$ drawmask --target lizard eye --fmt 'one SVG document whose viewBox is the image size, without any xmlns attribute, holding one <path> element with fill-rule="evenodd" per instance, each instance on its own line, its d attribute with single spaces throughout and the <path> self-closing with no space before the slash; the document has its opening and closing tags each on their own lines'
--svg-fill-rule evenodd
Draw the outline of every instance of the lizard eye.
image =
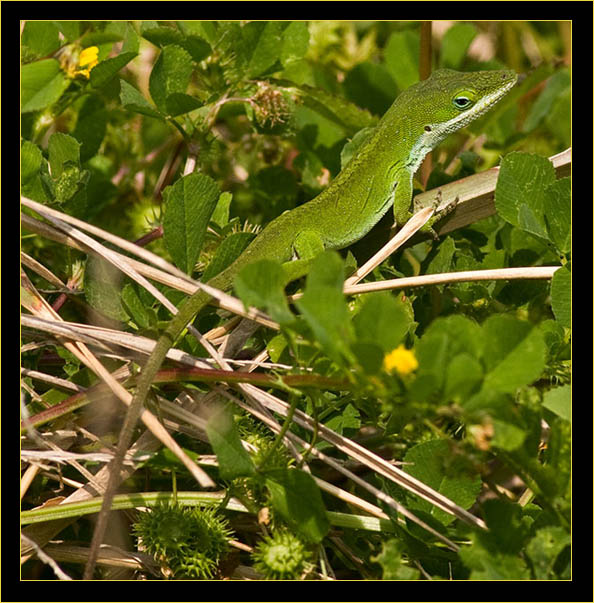
<svg viewBox="0 0 594 603">
<path fill-rule="evenodd" d="M 463 95 L 459 95 L 454 98 L 453 101 L 454 106 L 459 109 L 468 109 L 471 105 L 472 107 L 473 101 L 467 96 Z"/>
</svg>

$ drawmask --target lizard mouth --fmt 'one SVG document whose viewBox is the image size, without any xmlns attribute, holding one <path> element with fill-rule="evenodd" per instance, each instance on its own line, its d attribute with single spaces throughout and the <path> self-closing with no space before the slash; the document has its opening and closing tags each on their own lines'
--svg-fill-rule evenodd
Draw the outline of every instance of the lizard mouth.
<svg viewBox="0 0 594 603">
<path fill-rule="evenodd" d="M 515 76 L 501 88 L 492 93 L 485 96 L 476 104 L 476 111 L 474 111 L 472 117 L 475 118 L 483 114 L 488 110 L 504 96 L 516 83 L 519 77 Z"/>
</svg>

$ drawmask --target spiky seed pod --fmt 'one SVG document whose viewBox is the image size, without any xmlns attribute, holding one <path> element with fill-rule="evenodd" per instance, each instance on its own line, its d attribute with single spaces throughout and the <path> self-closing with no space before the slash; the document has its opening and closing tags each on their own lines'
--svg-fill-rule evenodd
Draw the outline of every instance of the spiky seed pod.
<svg viewBox="0 0 594 603">
<path fill-rule="evenodd" d="M 174 578 L 209 579 L 214 576 L 219 560 L 228 551 L 228 540 L 232 534 L 226 519 L 218 514 L 215 508 L 183 507 L 179 505 L 166 503 L 157 505 L 147 512 L 141 514 L 133 530 L 144 550 L 166 566 Z"/>
<path fill-rule="evenodd" d="M 264 575 L 266 579 L 284 579 L 293 580 L 299 578 L 311 556 L 301 541 L 292 533 L 284 531 L 278 531 L 270 536 L 266 536 L 255 548 L 251 555 L 254 561 L 254 569 Z"/>
</svg>

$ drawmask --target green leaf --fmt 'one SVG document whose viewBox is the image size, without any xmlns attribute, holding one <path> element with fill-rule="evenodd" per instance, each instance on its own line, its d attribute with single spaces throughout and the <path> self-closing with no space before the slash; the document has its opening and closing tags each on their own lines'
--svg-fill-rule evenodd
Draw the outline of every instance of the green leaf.
<svg viewBox="0 0 594 603">
<path fill-rule="evenodd" d="M 58 132 L 51 135 L 48 144 L 49 163 L 51 171 L 51 182 L 46 177 L 46 182 L 53 193 L 54 201 L 61 204 L 65 203 L 63 210 L 73 215 L 82 216 L 86 206 L 86 194 L 85 187 L 89 178 L 89 172 L 80 168 L 80 144 L 74 137 Z"/>
<path fill-rule="evenodd" d="M 210 55 L 211 51 L 210 45 L 201 37 L 192 35 L 193 36 L 187 36 L 180 44 L 191 56 L 195 62 L 200 62 Z"/>
<path fill-rule="evenodd" d="M 315 337 L 324 349 L 335 361 L 340 362 L 344 356 L 350 357 L 348 345 L 352 338 L 352 330 L 348 308 L 342 289 L 344 278 L 344 265 L 338 254 L 333 251 L 325 251 L 317 256 L 312 262 L 307 280 L 304 294 L 296 303 L 306 322 L 311 329 Z"/>
<path fill-rule="evenodd" d="M 381 347 L 372 342 L 356 341 L 351 346 L 351 350 L 355 356 L 358 362 L 365 373 L 372 375 L 378 374 L 382 369 L 385 354 Z"/>
<path fill-rule="evenodd" d="M 405 303 L 386 292 L 380 292 L 367 295 L 360 311 L 353 320 L 358 341 L 376 343 L 386 354 L 396 348 L 402 341 L 412 325 L 412 319 L 410 312 Z"/>
<path fill-rule="evenodd" d="M 61 69 L 58 62 L 54 59 L 47 59 L 24 65 L 21 70 L 21 112 L 25 113 L 44 109 L 58 100 L 71 83 Z"/>
<path fill-rule="evenodd" d="M 52 177 L 55 181 L 61 176 L 66 169 L 72 165 L 80 166 L 80 151 L 81 143 L 71 136 L 60 132 L 56 132 L 49 137 L 48 147 L 49 163 Z"/>
<path fill-rule="evenodd" d="M 220 196 L 215 209 L 211 217 L 211 221 L 218 225 L 220 228 L 224 228 L 228 224 L 229 220 L 229 213 L 230 205 L 233 199 L 232 193 L 228 192 L 223 192 Z"/>
<path fill-rule="evenodd" d="M 521 551 L 525 543 L 526 537 L 528 533 L 528 525 L 523 519 L 523 510 L 520 505 L 500 499 L 488 499 L 482 503 L 482 509 L 484 518 L 490 532 L 480 534 L 493 550 L 499 550 L 515 554 Z"/>
<path fill-rule="evenodd" d="M 314 336 L 328 355 L 339 363 L 344 355 L 349 356 L 348 343 L 351 339 L 351 332 L 348 309 L 344 296 L 341 292 L 335 289 L 326 286 L 314 289 L 310 289 L 305 292 L 302 298 L 298 300 L 296 304 L 306 322 L 313 332 Z"/>
<path fill-rule="evenodd" d="M 120 42 L 124 36 L 124 29 L 120 26 L 124 23 L 112 22 L 102 31 L 91 31 L 85 34 L 82 40 L 83 44 L 87 47 L 94 46 L 106 46 L 109 48 L 115 42 Z M 111 31 L 107 30 L 110 25 L 114 26 Z"/>
<path fill-rule="evenodd" d="M 459 553 L 459 557 L 465 565 L 471 569 L 470 580 L 530 580 L 530 573 L 523 558 L 514 555 L 510 555 L 498 550 L 494 552 L 483 546 L 478 535 L 472 535 L 470 540 L 474 543 L 469 547 L 463 547 Z"/>
<path fill-rule="evenodd" d="M 541 238 L 546 238 L 546 227 L 543 221 L 542 216 L 535 212 L 534 208 L 525 203 L 521 203 L 518 209 L 518 226 L 524 230 Z"/>
<path fill-rule="evenodd" d="M 211 44 L 217 42 L 217 23 L 206 21 L 177 21 L 177 25 L 181 32 L 187 37 L 194 36 L 202 38 Z"/>
<path fill-rule="evenodd" d="M 193 61 L 189 53 L 180 46 L 170 45 L 163 48 L 151 72 L 149 80 L 149 89 L 152 99 L 161 112 L 172 116 L 167 99 L 174 94 L 181 94 L 185 95 L 193 69 Z M 171 109 L 178 110 L 181 100 L 175 97 Z M 185 106 L 189 105 L 186 101 Z"/>
<path fill-rule="evenodd" d="M 334 251 L 328 251 L 317 255 L 311 265 L 307 281 L 306 290 L 312 290 L 323 287 L 330 287 L 342 293 L 344 282 L 344 262 L 338 253 Z"/>
<path fill-rule="evenodd" d="M 67 42 L 73 42 L 80 37 L 81 33 L 81 21 L 53 21 L 54 25 L 57 27 L 64 37 Z"/>
<path fill-rule="evenodd" d="M 552 389 L 546 392 L 543 397 L 543 406 L 557 415 L 571 423 L 571 385 L 564 385 Z"/>
<path fill-rule="evenodd" d="M 79 111 L 75 129 L 71 134 L 81 143 L 80 156 L 81 162 L 87 161 L 95 155 L 100 147 L 106 132 L 108 117 L 104 101 L 96 96 L 87 96 L 84 100 L 82 105 Z"/>
<path fill-rule="evenodd" d="M 443 332 L 436 331 L 425 333 L 415 348 L 415 352 L 419 365 L 416 378 L 412 384 L 410 391 L 413 398 L 420 400 L 428 397 L 441 389 L 445 381 L 446 372 L 446 368 L 451 357 L 451 353 L 449 349 L 451 342 L 447 334 Z"/>
<path fill-rule="evenodd" d="M 37 174 L 35 174 L 26 182 L 21 185 L 22 187 L 21 192 L 27 197 L 42 203 L 50 203 L 54 200 L 53 183 L 48 173 L 48 167 L 47 160 L 42 158 Z"/>
<path fill-rule="evenodd" d="M 266 348 L 272 362 L 278 362 L 282 354 L 287 348 L 288 343 L 287 340 L 283 334 L 278 334 L 270 339 L 266 344 Z"/>
<path fill-rule="evenodd" d="M 473 472 L 452 455 L 452 449 L 449 441 L 440 439 L 423 442 L 412 447 L 408 450 L 404 458 L 406 472 L 420 480 L 425 484 L 443 494 L 460 506 L 467 509 L 474 503 L 481 489 L 482 482 L 479 475 Z M 415 499 L 414 506 L 418 509 L 422 509 L 428 512 L 446 526 L 456 519 L 428 502 Z"/>
<path fill-rule="evenodd" d="M 460 402 L 466 399 L 480 386 L 483 376 L 483 370 L 479 361 L 474 357 L 467 353 L 457 354 L 449 363 L 446 372 L 444 395 L 448 398 L 452 398 Z"/>
<path fill-rule="evenodd" d="M 205 41 L 202 27 L 196 28 L 192 22 L 179 22 L 180 31 L 168 26 L 161 26 L 153 22 L 148 22 L 144 21 L 141 27 L 142 36 L 158 47 L 163 48 L 169 45 L 176 45 L 181 47 L 188 52 L 195 62 L 199 62 L 206 58 L 211 52 L 211 46 Z"/>
<path fill-rule="evenodd" d="M 418 34 L 411 31 L 405 31 L 401 32 L 394 32 L 389 38 L 384 51 L 384 60 L 388 71 L 396 83 L 397 87 L 401 91 L 409 87 L 418 81 L 419 77 L 419 53 L 420 43 Z"/>
<path fill-rule="evenodd" d="M 118 56 L 101 61 L 91 70 L 90 77 L 90 83 L 93 88 L 100 88 L 106 84 L 126 65 L 137 56 L 137 52 L 121 52 Z"/>
<path fill-rule="evenodd" d="M 495 205 L 498 213 L 508 222 L 542 238 L 547 238 L 546 226 L 544 218 L 545 190 L 555 182 L 555 172 L 552 164 L 547 158 L 531 154 L 514 152 L 507 155 L 502 161 L 495 193 Z"/>
<path fill-rule="evenodd" d="M 330 525 L 319 488 L 310 474 L 294 468 L 266 471 L 266 485 L 270 492 L 272 507 L 292 528 L 306 540 L 313 543 L 320 543 L 328 532 Z"/>
<path fill-rule="evenodd" d="M 494 499 L 485 501 L 482 505 L 483 515 L 490 531 L 478 531 L 470 536 L 472 543 L 470 547 L 462 547 L 459 553 L 459 557 L 466 566 L 471 569 L 470 580 L 525 580 L 531 577 L 521 552 L 525 544 L 528 531 L 528 524 L 523 516 L 522 506 L 501 500 Z"/>
<path fill-rule="evenodd" d="M 176 265 L 189 274 L 193 271 L 197 259 L 200 253 L 210 218 L 218 200 L 220 193 L 218 186 L 210 177 L 199 173 L 193 173 L 180 178 L 175 184 L 163 190 L 163 196 L 166 202 L 163 224 L 165 244 Z"/>
<path fill-rule="evenodd" d="M 255 237 L 255 233 L 245 232 L 233 233 L 226 237 L 218 247 L 211 261 L 202 275 L 202 281 L 207 282 L 212 278 L 221 272 L 237 259 Z"/>
<path fill-rule="evenodd" d="M 382 580 L 417 580 L 420 576 L 420 571 L 409 566 L 403 563 L 402 555 L 406 552 L 406 547 L 403 541 L 393 538 L 383 542 L 381 553 L 370 558 L 372 562 L 382 565 Z"/>
<path fill-rule="evenodd" d="M 56 132 L 50 136 L 48 144 L 49 163 L 51 171 L 52 186 L 55 199 L 58 203 L 73 200 L 67 209 L 72 213 L 80 213 L 86 203 L 86 197 L 83 188 L 88 179 L 88 172 L 80 170 L 80 143 L 73 137 L 60 132 Z"/>
<path fill-rule="evenodd" d="M 145 329 L 149 327 L 151 323 L 150 318 L 150 314 L 145 304 L 140 298 L 133 284 L 128 282 L 121 290 L 121 300 L 126 311 L 134 321 L 138 327 Z"/>
<path fill-rule="evenodd" d="M 282 33 L 282 43 L 280 59 L 284 67 L 288 67 L 291 64 L 303 58 L 307 52 L 309 45 L 309 32 L 307 23 L 303 21 L 292 21 Z"/>
<path fill-rule="evenodd" d="M 528 543 L 526 547 L 526 554 L 532 562 L 536 580 L 546 580 L 552 578 L 553 566 L 558 556 L 566 547 L 571 545 L 571 536 L 563 528 L 556 526 L 547 526 L 537 531 L 535 536 Z"/>
<path fill-rule="evenodd" d="M 551 111 L 555 102 L 562 93 L 570 87 L 571 83 L 571 78 L 567 69 L 563 69 L 550 77 L 544 89 L 533 104 L 521 130 L 525 133 L 532 132 L 540 123 L 544 121 Z"/>
<path fill-rule="evenodd" d="M 538 328 L 543 332 L 543 336 L 549 352 L 549 360 L 559 358 L 568 357 L 570 349 L 570 339 L 565 337 L 565 329 L 559 322 L 553 319 L 543 321 L 538 324 Z"/>
<path fill-rule="evenodd" d="M 280 215 L 283 211 L 291 209 L 295 206 L 295 202 L 299 191 L 295 176 L 293 172 L 281 166 L 272 166 L 263 168 L 257 172 L 252 180 L 252 185 L 256 193 L 262 200 L 262 208 L 264 211 L 264 219 L 268 220 Z"/>
<path fill-rule="evenodd" d="M 33 143 L 23 139 L 21 146 L 21 184 L 24 185 L 35 176 L 39 174 L 43 157 L 40 149 Z"/>
<path fill-rule="evenodd" d="M 164 119 L 163 115 L 151 105 L 148 101 L 139 91 L 122 79 L 120 79 L 120 101 L 124 108 L 151 117 L 159 119 Z"/>
<path fill-rule="evenodd" d="M 531 383 L 540 376 L 545 367 L 546 347 L 542 333 L 531 324 L 506 315 L 493 315 L 487 319 L 483 325 L 483 330 L 485 342 L 484 357 L 486 372 L 484 388 L 512 394 L 518 388 Z"/>
<path fill-rule="evenodd" d="M 446 382 L 446 375 L 450 380 L 449 387 L 454 387 L 458 377 L 456 376 L 458 368 L 454 367 L 450 373 L 447 369 L 450 361 L 460 354 L 467 354 L 475 358 L 480 357 L 484 343 L 481 328 L 472 320 L 460 315 L 453 315 L 435 320 L 424 333 L 415 349 L 419 366 L 416 379 L 411 386 L 411 391 L 416 399 L 420 400 L 434 393 L 442 388 Z M 471 383 L 468 389 L 473 389 Z"/>
<path fill-rule="evenodd" d="M 427 330 L 426 334 L 442 333 L 447 335 L 450 357 L 452 357 L 459 353 L 468 353 L 475 357 L 480 357 L 484 346 L 483 334 L 479 325 L 473 320 L 461 315 L 451 315 L 434 321 Z"/>
<path fill-rule="evenodd" d="M 162 48 L 168 45 L 179 44 L 184 37 L 182 33 L 173 27 L 161 25 L 154 21 L 142 21 L 140 29 L 141 36 L 156 46 Z"/>
<path fill-rule="evenodd" d="M 398 93 L 398 88 L 393 78 L 388 70 L 384 65 L 371 62 L 365 62 L 357 64 L 347 75 L 343 85 L 348 98 L 359 106 L 367 109 L 377 115 L 383 115 L 392 104 Z"/>
<path fill-rule="evenodd" d="M 202 104 L 200 100 L 187 94 L 181 93 L 173 93 L 167 96 L 166 103 L 167 112 L 169 116 L 174 117 L 190 112 L 202 106 Z"/>
<path fill-rule="evenodd" d="M 261 22 L 253 21 L 242 28 L 243 37 L 248 41 L 253 50 L 247 68 L 247 77 L 254 78 L 270 71 L 280 58 L 282 46 L 282 35 L 283 23 L 278 21 Z"/>
<path fill-rule="evenodd" d="M 494 418 L 492 422 L 494 433 L 491 443 L 494 446 L 503 450 L 510 451 L 518 449 L 524 442 L 527 436 L 527 434 L 525 430 L 515 424 L 504 421 Z"/>
<path fill-rule="evenodd" d="M 361 425 L 360 413 L 352 404 L 348 404 L 340 413 L 332 417 L 327 421 L 325 422 L 325 426 L 339 434 L 343 434 L 345 429 L 359 429 Z"/>
<path fill-rule="evenodd" d="M 550 429 L 548 445 L 545 454 L 545 465 L 541 469 L 551 469 L 554 481 L 554 490 L 549 494 L 552 496 L 569 496 L 570 492 L 572 469 L 572 427 L 570 422 L 559 417 L 549 423 Z"/>
<path fill-rule="evenodd" d="M 130 22 L 126 23 L 126 28 L 124 37 L 124 41 L 121 50 L 121 54 L 129 53 L 133 53 L 137 55 L 139 51 L 140 45 L 140 39 L 133 25 Z"/>
<path fill-rule="evenodd" d="M 59 32 L 55 25 L 49 21 L 42 21 L 28 20 L 25 24 L 21 38 L 21 50 L 23 58 L 39 58 L 47 56 L 59 48 Z"/>
<path fill-rule="evenodd" d="M 41 395 L 46 406 L 52 406 L 57 404 L 68 398 L 70 396 L 66 393 L 55 389 L 51 389 Z M 76 370 L 80 367 L 76 364 L 74 366 L 69 363 L 65 366 L 70 366 Z"/>
<path fill-rule="evenodd" d="M 571 251 L 571 179 L 567 177 L 558 180 L 546 188 L 544 200 L 544 216 L 546 221 L 549 241 L 550 240 L 561 253 L 566 254 Z"/>
<path fill-rule="evenodd" d="M 564 327 L 571 328 L 571 266 L 568 264 L 555 271 L 551 283 L 551 304 L 553 313 L 558 322 Z"/>
<path fill-rule="evenodd" d="M 127 321 L 129 316 L 122 304 L 120 295 L 125 277 L 120 270 L 104 260 L 90 255 L 86 265 L 84 276 L 84 287 L 85 297 L 90 306 L 97 309 L 102 314 L 117 321 Z"/>
<path fill-rule="evenodd" d="M 548 129 L 560 142 L 563 149 L 572 145 L 572 107 L 571 88 L 567 87 L 559 96 L 554 103 L 551 111 L 547 114 L 546 121 L 546 125 Z"/>
<path fill-rule="evenodd" d="M 253 306 L 265 309 L 273 319 L 282 324 L 293 322 L 294 317 L 289 308 L 284 294 L 285 280 L 285 274 L 280 263 L 276 261 L 264 259 L 253 263 L 243 268 L 235 278 L 234 283 L 235 291 L 246 307 Z"/>
<path fill-rule="evenodd" d="M 456 249 L 455 240 L 451 237 L 446 237 L 439 245 L 436 252 L 431 256 L 426 266 L 425 273 L 428 274 L 436 274 L 450 271 L 453 266 L 453 259 Z"/>
<path fill-rule="evenodd" d="M 239 436 L 233 417 L 222 405 L 221 407 L 214 409 L 206 424 L 206 433 L 216 455 L 219 467 L 219 474 L 222 479 L 230 481 L 238 477 L 255 475 L 256 469 L 250 456 L 244 448 Z"/>
<path fill-rule="evenodd" d="M 344 131 L 346 135 L 352 136 L 356 135 L 358 131 L 364 128 L 373 128 L 378 123 L 378 118 L 366 110 L 359 107 L 354 103 L 349 101 L 342 96 L 332 94 L 325 90 L 303 84 L 292 88 L 297 91 L 305 106 L 338 125 Z"/>
<path fill-rule="evenodd" d="M 81 170 L 76 166 L 69 166 L 63 170 L 59 178 L 54 183 L 54 187 L 55 201 L 59 203 L 63 203 L 73 198 L 79 191 L 79 187 L 81 180 Z"/>
<path fill-rule="evenodd" d="M 478 32 L 474 25 L 466 23 L 457 23 L 448 29 L 442 38 L 440 58 L 442 67 L 455 69 L 459 69 L 462 65 L 470 44 L 476 36 Z"/>
</svg>

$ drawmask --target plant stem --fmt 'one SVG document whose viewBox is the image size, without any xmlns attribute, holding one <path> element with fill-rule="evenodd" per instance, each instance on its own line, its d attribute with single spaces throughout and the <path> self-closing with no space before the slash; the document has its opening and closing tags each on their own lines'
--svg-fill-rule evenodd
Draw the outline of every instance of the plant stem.
<svg viewBox="0 0 594 603">
<path fill-rule="evenodd" d="M 282 441 L 290 426 L 294 415 L 299 398 L 296 394 L 292 393 L 290 397 L 291 401 L 281 429 L 272 444 L 268 449 L 257 470 L 260 471 L 264 469 L 268 461 L 271 457 Z"/>
</svg>

